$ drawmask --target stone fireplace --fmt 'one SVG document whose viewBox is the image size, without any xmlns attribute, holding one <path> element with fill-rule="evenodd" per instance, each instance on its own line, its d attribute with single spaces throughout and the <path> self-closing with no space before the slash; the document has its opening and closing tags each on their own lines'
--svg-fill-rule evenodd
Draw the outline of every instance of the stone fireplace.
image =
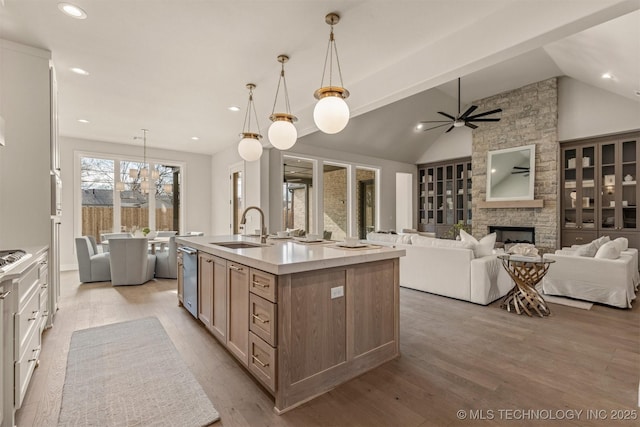
<svg viewBox="0 0 640 427">
<path fill-rule="evenodd" d="M 490 226 L 500 226 L 500 224 L 528 224 L 534 231 L 532 239 L 539 249 L 554 250 L 559 242 L 558 235 L 559 206 L 557 193 L 559 150 L 557 127 L 557 78 L 552 78 L 474 102 L 480 111 L 503 108 L 500 122 L 479 125 L 472 133 L 472 159 L 473 233 L 476 238 L 481 238 L 486 234 Z M 476 201 L 486 201 L 487 152 L 493 150 L 521 146 L 535 143 L 535 171 L 534 198 L 543 202 L 543 207 L 480 207 Z"/>
</svg>

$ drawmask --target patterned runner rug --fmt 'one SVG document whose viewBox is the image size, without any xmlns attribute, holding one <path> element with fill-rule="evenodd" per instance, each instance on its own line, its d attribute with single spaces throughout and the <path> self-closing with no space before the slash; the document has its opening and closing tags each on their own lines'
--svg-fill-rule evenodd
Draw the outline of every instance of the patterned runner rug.
<svg viewBox="0 0 640 427">
<path fill-rule="evenodd" d="M 187 367 L 157 318 L 150 317 L 142 319 L 75 331 L 71 339 L 58 426 L 206 426 L 218 420 L 220 416 Z"/>
</svg>

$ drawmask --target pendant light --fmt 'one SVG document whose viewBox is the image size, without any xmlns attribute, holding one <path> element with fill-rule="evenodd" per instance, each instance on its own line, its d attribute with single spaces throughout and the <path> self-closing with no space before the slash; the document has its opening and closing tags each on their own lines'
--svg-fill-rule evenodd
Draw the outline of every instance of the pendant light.
<svg viewBox="0 0 640 427">
<path fill-rule="evenodd" d="M 269 128 L 268 133 L 268 137 L 271 144 L 276 148 L 282 150 L 290 149 L 296 142 L 297 138 L 297 130 L 293 124 L 297 119 L 291 112 L 285 75 L 284 65 L 290 58 L 286 55 L 280 55 L 276 58 L 281 64 L 281 70 L 273 107 L 270 119 L 273 122 Z M 276 113 L 275 110 L 281 83 L 284 91 L 285 109 L 285 113 Z"/>
<path fill-rule="evenodd" d="M 243 127 L 243 131 L 240 135 L 242 138 L 239 143 L 238 147 L 238 151 L 241 157 L 246 161 L 256 161 L 261 157 L 263 149 L 262 145 L 260 142 L 261 137 L 257 117 L 253 100 L 253 89 L 255 89 L 256 85 L 252 83 L 248 83 L 246 86 L 249 91 L 249 96 Z M 251 110 L 253 112 L 258 130 L 258 133 L 251 132 Z"/>
<path fill-rule="evenodd" d="M 338 14 L 331 13 L 325 16 L 325 22 L 331 26 L 329 39 L 322 76 L 321 87 L 314 92 L 314 97 L 319 100 L 314 109 L 314 121 L 317 127 L 323 132 L 330 134 L 334 134 L 339 132 L 345 128 L 349 120 L 349 108 L 344 100 L 349 96 L 349 91 L 345 89 L 343 84 L 337 49 L 334 36 L 333 26 L 339 22 L 340 18 Z M 340 80 L 340 86 L 333 86 L 332 81 L 334 51 L 338 73 Z M 329 63 L 329 85 L 324 87 L 324 79 L 327 67 L 327 58 Z"/>
</svg>

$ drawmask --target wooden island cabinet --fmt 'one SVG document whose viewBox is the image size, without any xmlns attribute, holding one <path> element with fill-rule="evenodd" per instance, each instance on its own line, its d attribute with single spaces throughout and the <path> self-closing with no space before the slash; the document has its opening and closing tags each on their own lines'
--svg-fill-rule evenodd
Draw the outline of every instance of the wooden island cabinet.
<svg viewBox="0 0 640 427">
<path fill-rule="evenodd" d="M 349 252 L 335 247 L 317 246 L 312 250 L 292 242 L 279 242 L 268 246 L 233 251 L 210 244 L 212 238 L 188 237 L 182 242 L 198 249 L 198 273 L 199 319 L 241 364 L 274 396 L 276 413 L 283 413 L 399 355 L 399 258 L 405 251 L 389 248 Z M 295 254 L 299 261 L 307 251 L 316 262 L 289 262 L 273 259 L 287 252 Z"/>
</svg>

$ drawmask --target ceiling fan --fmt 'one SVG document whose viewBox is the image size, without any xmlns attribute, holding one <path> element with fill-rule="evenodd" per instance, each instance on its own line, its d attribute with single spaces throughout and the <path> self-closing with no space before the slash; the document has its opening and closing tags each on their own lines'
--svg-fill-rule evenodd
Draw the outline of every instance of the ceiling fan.
<svg viewBox="0 0 640 427">
<path fill-rule="evenodd" d="M 496 122 L 500 120 L 500 118 L 486 118 L 485 116 L 501 112 L 501 108 L 496 109 L 482 113 L 471 115 L 478 107 L 472 104 L 464 113 L 460 114 L 460 105 L 461 101 L 460 96 L 460 78 L 458 78 L 458 113 L 455 117 L 449 114 L 439 111 L 437 113 L 445 117 L 449 120 L 421 121 L 420 124 L 433 123 L 443 123 L 423 130 L 426 131 L 446 126 L 450 126 L 446 132 L 450 132 L 455 127 L 459 127 L 466 126 L 472 129 L 476 129 L 478 126 L 471 122 Z"/>
<path fill-rule="evenodd" d="M 529 176 L 530 172 L 530 168 L 528 167 L 513 166 L 513 170 L 512 170 L 511 174 L 522 174 L 526 177 Z"/>
</svg>

